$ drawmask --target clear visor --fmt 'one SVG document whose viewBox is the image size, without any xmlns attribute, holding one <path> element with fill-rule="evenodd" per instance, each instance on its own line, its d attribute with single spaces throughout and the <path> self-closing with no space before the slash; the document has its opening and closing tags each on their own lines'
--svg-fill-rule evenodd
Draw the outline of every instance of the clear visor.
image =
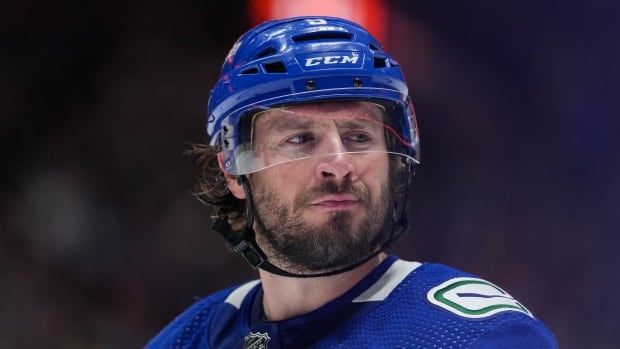
<svg viewBox="0 0 620 349">
<path fill-rule="evenodd" d="M 296 161 L 344 155 L 352 157 L 361 157 L 381 153 L 401 155 L 408 161 L 419 163 L 418 135 L 415 118 L 411 108 L 407 107 L 403 108 L 395 104 L 384 105 L 370 102 L 349 102 L 325 102 L 273 108 L 263 108 L 240 121 L 237 134 L 227 138 L 223 138 L 227 172 L 240 175 L 256 172 L 277 165 Z"/>
</svg>

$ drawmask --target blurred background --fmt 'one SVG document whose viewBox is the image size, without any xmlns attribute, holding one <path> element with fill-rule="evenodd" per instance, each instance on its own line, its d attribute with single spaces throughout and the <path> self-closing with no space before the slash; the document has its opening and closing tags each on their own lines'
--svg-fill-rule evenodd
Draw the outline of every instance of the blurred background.
<svg viewBox="0 0 620 349">
<path fill-rule="evenodd" d="M 193 161 L 181 155 L 189 142 L 203 142 L 206 102 L 224 57 L 235 40 L 258 20 L 299 11 L 326 11 L 304 8 L 299 1 L 293 11 L 284 1 L 72 1 L 17 1 L 1 10 L 0 99 L 0 348 L 139 348 L 193 301 L 221 288 L 257 277 L 210 229 L 210 211 L 191 197 L 196 171 Z M 565 1 L 412 1 L 402 0 L 366 1 L 331 0 L 330 11 L 362 20 L 381 38 L 406 72 L 420 122 L 423 164 L 414 178 L 413 231 L 399 242 L 393 251 L 405 259 L 446 263 L 496 282 L 525 304 L 554 331 L 562 348 L 616 348 L 620 340 L 616 318 L 620 308 L 618 263 L 620 199 L 620 2 L 615 0 Z"/>
</svg>

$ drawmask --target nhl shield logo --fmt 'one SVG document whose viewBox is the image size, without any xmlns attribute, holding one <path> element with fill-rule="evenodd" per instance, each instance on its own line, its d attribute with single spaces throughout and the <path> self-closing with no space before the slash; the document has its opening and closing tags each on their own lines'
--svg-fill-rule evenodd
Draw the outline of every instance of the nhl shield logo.
<svg viewBox="0 0 620 349">
<path fill-rule="evenodd" d="M 270 338 L 267 333 L 251 333 L 245 337 L 244 345 L 243 349 L 267 349 Z"/>
</svg>

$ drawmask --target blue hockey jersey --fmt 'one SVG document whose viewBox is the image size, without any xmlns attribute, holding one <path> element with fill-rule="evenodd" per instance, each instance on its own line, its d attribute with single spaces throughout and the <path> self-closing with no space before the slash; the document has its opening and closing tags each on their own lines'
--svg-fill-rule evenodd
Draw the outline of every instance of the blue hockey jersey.
<svg viewBox="0 0 620 349">
<path fill-rule="evenodd" d="M 251 348 L 255 349 L 304 348 L 510 348 L 558 348 L 557 342 L 547 327 L 533 316 L 527 308 L 494 284 L 440 264 L 409 262 L 390 256 L 356 285 L 344 294 L 312 312 L 284 321 L 267 321 L 262 307 L 263 292 L 259 280 L 221 291 L 196 303 L 179 316 L 158 335 L 147 344 L 147 348 Z"/>
</svg>

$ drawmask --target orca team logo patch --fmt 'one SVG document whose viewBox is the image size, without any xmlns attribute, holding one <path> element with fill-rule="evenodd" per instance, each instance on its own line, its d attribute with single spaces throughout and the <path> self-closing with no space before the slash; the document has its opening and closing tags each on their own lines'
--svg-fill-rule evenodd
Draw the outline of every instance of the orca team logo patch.
<svg viewBox="0 0 620 349">
<path fill-rule="evenodd" d="M 451 279 L 431 289 L 427 294 L 427 298 L 429 302 L 462 317 L 471 318 L 484 318 L 505 311 L 514 311 L 521 312 L 529 316 L 533 317 L 530 311 L 506 292 L 499 287 L 487 281 L 478 278 L 461 277 Z"/>
<path fill-rule="evenodd" d="M 266 333 L 254 333 L 250 332 L 250 334 L 245 337 L 243 349 L 268 349 L 268 343 L 270 339 L 269 335 Z"/>
</svg>

